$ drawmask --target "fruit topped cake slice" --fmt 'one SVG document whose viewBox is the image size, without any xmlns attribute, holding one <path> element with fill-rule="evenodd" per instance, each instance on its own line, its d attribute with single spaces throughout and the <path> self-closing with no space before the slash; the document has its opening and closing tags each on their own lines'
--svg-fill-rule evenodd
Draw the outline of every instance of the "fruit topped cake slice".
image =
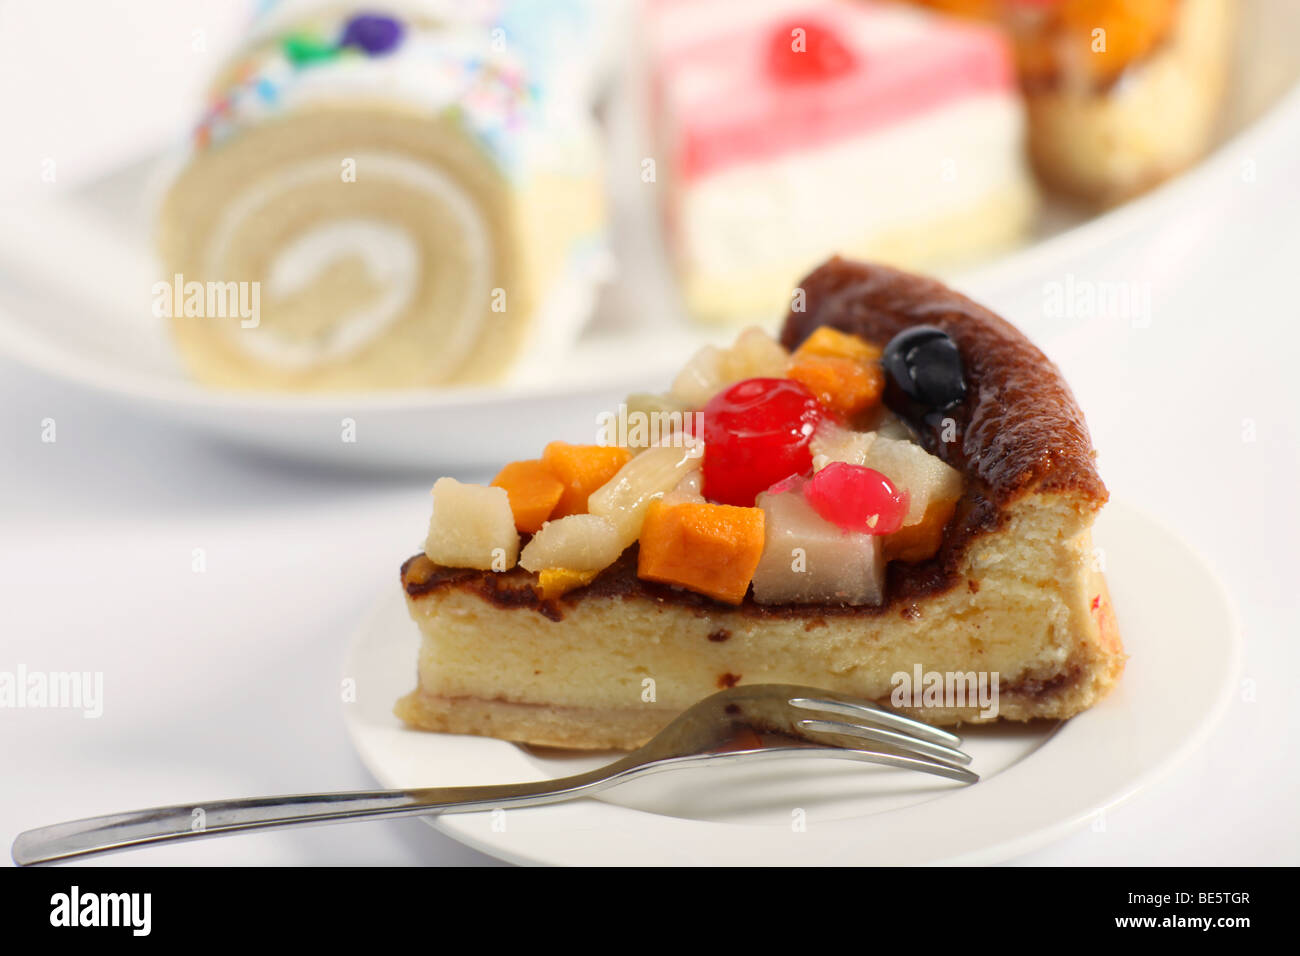
<svg viewBox="0 0 1300 956">
<path fill-rule="evenodd" d="M 705 348 L 688 362 L 665 394 L 635 395 L 602 422 L 606 442 L 583 446 L 553 441 L 536 460 L 508 463 L 487 487 L 439 479 L 425 551 L 402 565 L 402 585 L 423 636 L 416 689 L 397 703 L 397 714 L 413 727 L 566 747 L 631 748 L 645 741 L 686 707 L 721 687 L 760 682 L 818 686 L 873 700 L 936 724 L 1069 717 L 1099 701 L 1116 683 L 1125 661 L 1104 580 L 1094 559 L 1089 529 L 1106 498 L 1082 414 L 1056 368 L 1013 326 L 941 284 L 887 268 L 833 259 L 805 278 L 779 342 L 752 328 L 728 348 Z M 923 695 L 932 675 L 961 678 Z"/>
</svg>

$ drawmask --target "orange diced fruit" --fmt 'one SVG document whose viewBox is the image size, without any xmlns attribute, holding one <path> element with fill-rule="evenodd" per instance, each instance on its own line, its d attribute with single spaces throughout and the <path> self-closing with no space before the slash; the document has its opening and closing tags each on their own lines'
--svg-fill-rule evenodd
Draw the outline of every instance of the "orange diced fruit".
<svg viewBox="0 0 1300 956">
<path fill-rule="evenodd" d="M 580 571 L 562 568 L 550 568 L 540 571 L 535 589 L 542 601 L 556 599 L 569 591 L 589 584 L 599 572 L 595 571 Z"/>
<path fill-rule="evenodd" d="M 617 446 L 577 445 L 557 441 L 549 443 L 543 453 L 542 463 L 564 486 L 559 501 L 550 517 L 556 518 L 587 512 L 589 496 L 609 481 L 632 456 L 629 449 Z"/>
<path fill-rule="evenodd" d="M 795 350 L 788 376 L 807 386 L 833 414 L 845 419 L 850 419 L 878 405 L 884 390 L 885 378 L 879 362 L 882 353 L 878 347 L 862 338 L 827 326 L 820 326 Z"/>
<path fill-rule="evenodd" d="M 862 364 L 868 364 L 881 359 L 882 350 L 861 337 L 826 326 L 819 326 L 796 350 L 794 354 L 796 360 L 812 356 L 831 358 L 847 358 Z"/>
<path fill-rule="evenodd" d="M 648 580 L 677 585 L 733 605 L 742 604 L 760 559 L 764 542 L 764 513 L 759 508 L 701 503 L 666 504 L 656 500 L 648 510 L 641 532 L 637 576 Z"/>
<path fill-rule="evenodd" d="M 955 510 L 956 500 L 934 499 L 929 504 L 918 522 L 901 527 L 898 531 L 885 537 L 883 543 L 883 552 L 886 561 L 897 560 L 908 562 L 917 562 L 934 557 L 942 544 L 944 531 Z"/>
<path fill-rule="evenodd" d="M 526 533 L 536 533 L 551 516 L 565 491 L 565 485 L 539 460 L 514 461 L 503 467 L 492 481 L 491 486 L 503 488 L 507 493 L 517 530 Z"/>
<path fill-rule="evenodd" d="M 866 363 L 850 358 L 819 355 L 796 355 L 788 372 L 789 377 L 806 386 L 830 412 L 843 419 L 851 419 L 879 403 L 883 394 L 885 382 L 883 369 L 873 361 Z"/>
</svg>

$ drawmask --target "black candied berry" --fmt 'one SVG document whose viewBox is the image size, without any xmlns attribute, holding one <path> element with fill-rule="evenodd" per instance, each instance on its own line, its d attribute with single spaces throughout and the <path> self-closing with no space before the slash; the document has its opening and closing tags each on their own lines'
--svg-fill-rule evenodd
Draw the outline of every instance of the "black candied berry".
<svg viewBox="0 0 1300 956">
<path fill-rule="evenodd" d="M 938 327 L 921 325 L 908 328 L 896 335 L 888 344 L 883 353 L 882 362 L 887 375 L 886 400 L 890 407 L 907 417 L 923 417 L 926 413 L 951 409 L 964 399 L 966 392 L 964 369 L 958 349 L 949 335 Z"/>
</svg>

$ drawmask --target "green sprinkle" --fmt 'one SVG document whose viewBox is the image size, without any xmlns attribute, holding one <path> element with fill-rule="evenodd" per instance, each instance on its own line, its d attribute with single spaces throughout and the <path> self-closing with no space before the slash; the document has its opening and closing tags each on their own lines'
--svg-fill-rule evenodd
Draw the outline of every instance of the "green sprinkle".
<svg viewBox="0 0 1300 956">
<path fill-rule="evenodd" d="M 336 58 L 340 51 L 335 45 L 306 34 L 291 34 L 283 39 L 281 45 L 284 53 L 294 65 L 307 65 L 326 61 Z"/>
</svg>

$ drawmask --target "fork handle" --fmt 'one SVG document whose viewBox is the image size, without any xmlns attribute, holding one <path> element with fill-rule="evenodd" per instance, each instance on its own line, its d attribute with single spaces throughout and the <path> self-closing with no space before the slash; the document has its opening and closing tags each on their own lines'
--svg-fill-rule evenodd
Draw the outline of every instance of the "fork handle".
<svg viewBox="0 0 1300 956">
<path fill-rule="evenodd" d="M 15 839 L 11 851 L 14 862 L 21 866 L 55 862 L 160 843 L 251 831 L 391 817 L 481 811 L 555 803 L 595 793 L 633 779 L 688 766 L 700 767 L 741 761 L 799 758 L 835 758 L 919 771 L 966 783 L 978 782 L 978 776 L 966 768 L 930 758 L 880 752 L 874 749 L 833 746 L 794 746 L 678 755 L 645 762 L 638 751 L 602 768 L 574 776 L 514 785 L 345 792 L 227 800 L 195 805 L 178 805 L 88 818 L 25 831 Z"/>
<path fill-rule="evenodd" d="M 611 782 L 602 773 L 510 785 L 342 792 L 239 799 L 169 806 L 93 817 L 32 829 L 19 834 L 12 845 L 12 859 L 20 866 L 50 863 L 153 844 L 252 831 L 394 817 L 503 809 L 559 802 L 602 789 Z"/>
</svg>

